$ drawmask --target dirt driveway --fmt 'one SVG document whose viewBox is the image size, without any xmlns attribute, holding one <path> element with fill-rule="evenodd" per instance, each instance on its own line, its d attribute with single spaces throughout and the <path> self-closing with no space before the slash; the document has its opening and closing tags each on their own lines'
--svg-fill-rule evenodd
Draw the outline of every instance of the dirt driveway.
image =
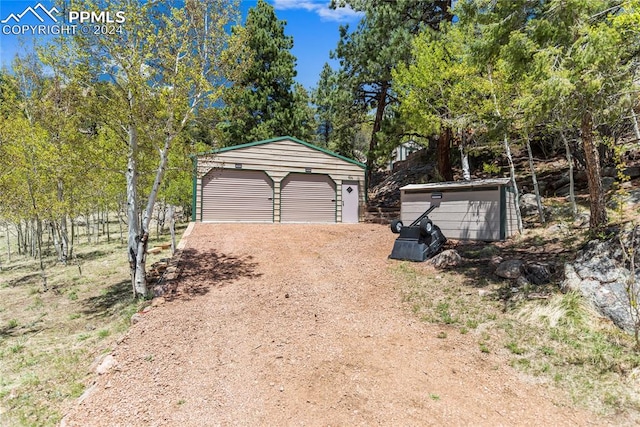
<svg viewBox="0 0 640 427">
<path fill-rule="evenodd" d="M 118 364 L 113 370 L 97 378 L 94 390 L 70 412 L 63 422 L 65 426 L 130 425 L 212 426 L 223 425 L 260 426 L 307 426 L 546 425 L 585 425 L 601 423 L 588 413 L 571 409 L 562 393 L 527 380 L 497 355 L 480 353 L 475 337 L 452 333 L 445 341 L 436 337 L 442 328 L 420 322 L 402 305 L 398 284 L 389 269 L 393 262 L 387 259 L 394 237 L 384 226 L 366 224 L 350 225 L 249 225 L 197 224 L 186 240 L 177 296 L 144 314 L 112 353 Z"/>
</svg>

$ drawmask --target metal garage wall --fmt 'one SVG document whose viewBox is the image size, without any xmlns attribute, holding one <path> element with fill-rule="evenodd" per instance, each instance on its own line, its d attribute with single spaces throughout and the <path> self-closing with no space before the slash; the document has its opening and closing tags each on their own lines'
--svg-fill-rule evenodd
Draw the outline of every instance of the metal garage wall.
<svg viewBox="0 0 640 427">
<path fill-rule="evenodd" d="M 223 169 L 212 169 L 202 180 L 202 209 L 201 220 L 205 222 L 273 222 L 273 181 L 262 171 Z"/>
<path fill-rule="evenodd" d="M 293 173 L 287 176 L 281 183 L 281 222 L 300 222 L 323 223 L 332 223 L 336 222 L 336 185 L 327 175 Z"/>
<path fill-rule="evenodd" d="M 497 188 L 493 190 L 471 191 L 441 192 L 442 198 L 437 200 L 441 205 L 428 215 L 435 224 L 439 226 L 446 237 L 456 239 L 487 240 L 500 240 L 500 205 L 499 192 Z M 430 193 L 408 193 L 402 194 L 401 216 L 403 223 L 408 225 L 430 207 L 432 201 Z"/>
<path fill-rule="evenodd" d="M 204 177 L 212 168 L 217 169 L 222 168 L 248 170 L 264 170 L 273 181 L 274 195 L 274 222 L 286 221 L 281 216 L 281 189 L 287 176 L 292 173 L 303 174 L 322 175 L 330 177 L 335 187 L 335 193 L 333 198 L 336 202 L 331 222 L 342 222 L 342 182 L 358 182 L 359 192 L 360 216 L 364 211 L 366 191 L 365 182 L 365 165 L 302 141 L 289 137 L 281 137 L 274 139 L 225 148 L 199 155 L 194 162 L 194 194 L 198 196 L 194 198 L 195 212 L 199 213 L 202 209 L 201 189 Z"/>
<path fill-rule="evenodd" d="M 430 213 L 429 217 L 439 226 L 446 237 L 454 239 L 484 240 L 499 241 L 509 237 L 518 232 L 516 217 L 516 208 L 509 178 L 495 178 L 490 179 L 422 184 L 411 184 L 401 188 L 401 218 L 405 226 L 409 224 L 430 207 L 432 203 L 439 203 L 439 207 Z"/>
</svg>

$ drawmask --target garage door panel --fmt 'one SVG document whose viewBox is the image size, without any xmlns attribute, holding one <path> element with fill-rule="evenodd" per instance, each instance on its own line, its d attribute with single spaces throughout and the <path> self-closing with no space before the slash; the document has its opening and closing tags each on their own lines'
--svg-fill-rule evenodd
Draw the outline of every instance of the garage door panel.
<svg viewBox="0 0 640 427">
<path fill-rule="evenodd" d="M 233 170 L 214 170 L 203 178 L 202 203 L 202 221 L 219 222 L 273 222 L 273 183 L 263 171 Z"/>
<path fill-rule="evenodd" d="M 291 174 L 283 180 L 281 187 L 281 218 L 282 222 L 334 223 L 336 220 L 336 187 L 334 182 L 326 175 L 303 174 Z"/>
</svg>

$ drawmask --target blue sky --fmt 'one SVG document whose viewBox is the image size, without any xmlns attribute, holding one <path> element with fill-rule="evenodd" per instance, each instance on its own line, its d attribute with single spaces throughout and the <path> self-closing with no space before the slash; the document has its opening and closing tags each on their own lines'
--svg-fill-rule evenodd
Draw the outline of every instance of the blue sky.
<svg viewBox="0 0 640 427">
<path fill-rule="evenodd" d="M 346 24 L 355 27 L 361 16 L 349 9 L 332 10 L 328 8 L 329 0 L 266 0 L 275 7 L 277 17 L 287 22 L 285 29 L 287 35 L 293 36 L 294 40 L 293 54 L 297 59 L 297 81 L 309 89 L 315 86 L 324 63 L 328 62 L 336 69 L 337 63 L 329 58 L 330 51 L 335 49 L 339 38 L 339 26 Z M 40 22 L 30 12 L 19 18 L 21 24 L 29 24 L 34 25 L 50 23 L 49 18 L 43 14 L 42 10 L 51 10 L 59 2 L 48 0 L 0 0 L 0 21 L 10 19 L 4 24 L 0 23 L 0 28 L 16 24 L 14 19 L 9 18 L 11 14 L 20 15 L 29 7 L 35 8 L 40 2 L 44 8 L 37 8 L 36 11 L 45 22 Z M 19 36 L 8 34 L 0 33 L 0 66 L 9 68 L 15 54 L 29 48 L 32 44 L 31 37 L 40 42 L 47 37 L 43 35 L 27 36 Z M 243 21 L 246 16 L 247 10 L 256 5 L 257 0 L 241 0 L 241 6 Z"/>
</svg>

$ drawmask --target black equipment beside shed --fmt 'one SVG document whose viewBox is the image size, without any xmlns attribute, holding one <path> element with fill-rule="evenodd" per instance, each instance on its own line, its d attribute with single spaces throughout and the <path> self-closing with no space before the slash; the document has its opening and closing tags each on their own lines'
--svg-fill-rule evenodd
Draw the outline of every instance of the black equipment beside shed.
<svg viewBox="0 0 640 427">
<path fill-rule="evenodd" d="M 440 204 L 432 204 L 428 209 L 408 226 L 403 226 L 402 220 L 394 220 L 391 224 L 391 231 L 400 235 L 394 243 L 393 249 L 389 257 L 390 259 L 407 260 L 421 262 L 434 256 L 441 250 L 446 240 L 439 227 L 432 222 L 428 215 Z"/>
</svg>

